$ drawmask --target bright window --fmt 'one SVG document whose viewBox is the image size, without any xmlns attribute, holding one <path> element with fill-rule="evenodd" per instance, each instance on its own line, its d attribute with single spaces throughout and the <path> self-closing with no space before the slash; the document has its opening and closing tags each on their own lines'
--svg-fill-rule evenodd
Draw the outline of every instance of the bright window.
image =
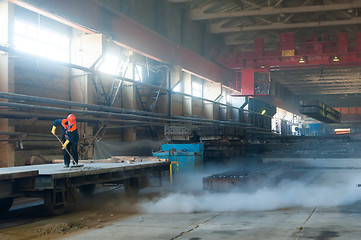
<svg viewBox="0 0 361 240">
<path fill-rule="evenodd" d="M 192 81 L 192 95 L 196 97 L 202 97 L 202 84 L 198 82 L 194 81 Z"/>
<path fill-rule="evenodd" d="M 25 52 L 43 57 L 48 58 L 59 61 L 65 62 L 69 62 L 69 57 L 70 39 L 67 35 L 55 32 L 45 28 L 19 20 L 16 20 L 14 24 L 14 49 Z"/>
<path fill-rule="evenodd" d="M 141 66 L 137 65 L 136 64 L 135 73 L 135 78 L 134 80 L 142 82 L 143 81 L 143 77 L 142 74 L 143 68 Z"/>
<path fill-rule="evenodd" d="M 232 100 L 231 99 L 231 95 L 226 93 L 225 96 L 226 94 L 226 102 L 230 104 Z"/>
<path fill-rule="evenodd" d="M 175 85 L 177 86 L 174 86 L 172 90 L 175 92 L 181 92 L 181 83 L 179 82 Z"/>
<path fill-rule="evenodd" d="M 134 79 L 133 79 L 132 64 L 126 61 L 125 60 L 121 55 L 121 57 L 117 57 L 114 55 L 108 53 L 106 54 L 105 54 L 101 61 L 97 64 L 96 69 L 104 73 L 110 74 L 113 75 L 118 75 L 126 78 L 131 79 L 142 82 L 143 78 L 142 72 L 143 70 L 142 66 L 137 65 L 134 69 Z"/>
<path fill-rule="evenodd" d="M 106 54 L 103 58 L 98 67 L 96 68 L 101 72 L 113 75 L 117 75 L 118 74 L 118 70 L 119 60 L 116 56 L 110 54 Z"/>
<path fill-rule="evenodd" d="M 142 74 L 143 68 L 141 66 L 137 65 L 136 66 L 134 69 L 135 71 L 134 75 L 134 79 L 133 78 L 133 76 L 131 64 L 129 64 L 127 71 L 125 73 L 124 77 L 127 78 L 135 80 L 135 81 L 139 81 L 141 82 L 143 81 L 143 77 Z"/>
</svg>

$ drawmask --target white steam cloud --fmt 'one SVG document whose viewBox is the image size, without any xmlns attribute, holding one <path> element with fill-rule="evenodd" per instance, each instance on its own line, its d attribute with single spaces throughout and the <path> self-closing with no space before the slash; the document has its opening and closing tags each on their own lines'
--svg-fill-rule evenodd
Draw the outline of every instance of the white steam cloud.
<svg viewBox="0 0 361 240">
<path fill-rule="evenodd" d="M 284 180 L 274 186 L 265 186 L 251 192 L 238 191 L 223 193 L 204 192 L 200 191 L 188 193 L 184 193 L 184 188 L 182 192 L 174 193 L 169 193 L 159 198 L 148 201 L 144 201 L 140 203 L 141 211 L 155 213 L 180 213 L 203 212 L 224 212 L 246 210 L 270 210 L 293 207 L 307 207 L 334 206 L 350 204 L 355 202 L 361 199 L 361 189 L 356 188 L 356 183 L 361 183 L 360 175 L 352 177 L 348 174 L 347 179 L 342 179 L 342 183 L 337 179 L 331 182 L 324 179 L 319 183 L 307 183 L 308 178 L 303 181 L 298 181 Z"/>
</svg>

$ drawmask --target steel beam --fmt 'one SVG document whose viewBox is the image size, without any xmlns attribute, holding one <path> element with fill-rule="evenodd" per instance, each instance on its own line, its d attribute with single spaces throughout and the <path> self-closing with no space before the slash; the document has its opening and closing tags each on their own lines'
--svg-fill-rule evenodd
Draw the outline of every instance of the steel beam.
<svg viewBox="0 0 361 240">
<path fill-rule="evenodd" d="M 289 24 L 281 22 L 277 22 L 275 23 L 256 26 L 232 27 L 226 27 L 228 28 L 223 27 L 224 22 L 210 24 L 210 31 L 213 33 L 231 33 L 236 32 L 259 31 L 269 30 L 284 29 L 295 29 L 299 28 L 322 27 L 335 26 L 350 25 L 354 25 L 361 24 L 361 17 L 355 17 L 347 20 L 325 21 L 317 21 L 301 23 L 289 23 Z"/>
<path fill-rule="evenodd" d="M 256 16 L 276 15 L 285 14 L 291 14 L 313 12 L 320 12 L 341 10 L 348 9 L 357 8 L 361 8 L 361 2 L 356 0 L 349 3 L 333 4 L 320 5 L 310 6 L 288 7 L 284 8 L 277 8 L 277 4 L 273 7 L 263 7 L 257 10 L 250 10 L 248 9 L 240 11 L 227 12 L 209 13 L 205 13 L 205 8 L 197 8 L 191 9 L 190 14 L 191 19 L 194 20 L 220 19 L 225 18 L 234 18 Z"/>
<path fill-rule="evenodd" d="M 306 91 L 298 92 L 294 92 L 295 95 L 327 95 L 325 94 L 329 95 L 348 94 L 352 94 L 361 93 L 361 88 L 356 91 L 357 90 L 317 90 L 317 89 Z"/>
<path fill-rule="evenodd" d="M 265 57 L 255 57 L 253 52 L 245 52 L 237 55 L 227 56 L 221 56 L 218 60 L 221 64 L 231 69 L 237 70 L 245 68 L 255 68 L 268 67 L 271 69 L 303 69 L 320 68 L 321 65 L 328 68 L 347 67 L 356 67 L 361 65 L 361 56 L 356 52 L 351 52 L 343 54 L 336 51 L 331 54 L 312 54 L 308 55 L 306 63 L 302 64 L 299 63 L 299 59 L 304 55 L 298 55 L 290 57 L 281 56 L 281 51 L 280 50 L 276 51 L 270 52 L 265 52 Z M 336 54 L 340 60 L 339 62 L 333 62 L 332 59 Z M 275 55 L 269 55 L 273 53 Z"/>
<path fill-rule="evenodd" d="M 354 82 L 359 83 L 359 77 L 352 77 L 350 76 L 349 78 L 339 77 L 325 77 L 320 79 L 320 76 L 315 75 L 311 77 L 293 76 L 291 74 L 291 76 L 287 78 L 283 77 L 273 77 L 272 79 L 280 82 L 284 82 L 290 84 L 299 84 L 303 82 L 305 83 L 309 83 L 316 82 L 314 83 L 324 82 L 343 83 L 350 83 Z"/>
<path fill-rule="evenodd" d="M 323 86 L 338 86 L 347 87 L 356 86 L 360 86 L 361 83 L 355 81 L 351 82 L 352 81 L 347 82 L 333 81 L 310 81 L 304 82 L 306 81 L 294 82 L 290 82 L 275 80 L 275 79 L 273 80 L 280 83 L 284 86 L 290 88 L 302 88 L 303 91 L 306 86 L 311 86 L 313 87 L 318 86 L 322 87 Z"/>
<path fill-rule="evenodd" d="M 281 108 L 293 113 L 299 113 L 299 107 L 300 106 L 296 105 L 296 101 L 293 101 L 293 99 L 287 99 L 287 102 L 286 102 L 282 99 L 273 95 L 257 95 L 252 97 L 261 101 Z M 297 103 L 298 105 L 298 102 Z"/>
</svg>

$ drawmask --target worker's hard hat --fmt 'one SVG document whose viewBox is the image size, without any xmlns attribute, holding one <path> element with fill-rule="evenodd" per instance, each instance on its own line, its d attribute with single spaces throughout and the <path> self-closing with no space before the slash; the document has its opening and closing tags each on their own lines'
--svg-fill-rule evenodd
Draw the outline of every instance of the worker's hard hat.
<svg viewBox="0 0 361 240">
<path fill-rule="evenodd" d="M 76 123 L 76 119 L 75 115 L 71 114 L 69 114 L 67 118 L 68 122 L 71 124 L 75 124 Z"/>
</svg>

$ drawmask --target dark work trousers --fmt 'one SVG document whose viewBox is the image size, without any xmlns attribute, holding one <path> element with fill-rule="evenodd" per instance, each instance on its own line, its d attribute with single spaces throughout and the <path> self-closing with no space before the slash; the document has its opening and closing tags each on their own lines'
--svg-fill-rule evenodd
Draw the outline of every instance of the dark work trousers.
<svg viewBox="0 0 361 240">
<path fill-rule="evenodd" d="M 68 148 L 67 149 L 73 157 L 76 163 L 78 163 L 78 155 L 77 146 L 77 142 L 73 143 L 74 142 L 69 142 L 66 148 Z M 63 152 L 64 158 L 64 164 L 67 166 L 69 166 L 70 162 L 70 157 L 66 150 L 64 148 Z"/>
</svg>

